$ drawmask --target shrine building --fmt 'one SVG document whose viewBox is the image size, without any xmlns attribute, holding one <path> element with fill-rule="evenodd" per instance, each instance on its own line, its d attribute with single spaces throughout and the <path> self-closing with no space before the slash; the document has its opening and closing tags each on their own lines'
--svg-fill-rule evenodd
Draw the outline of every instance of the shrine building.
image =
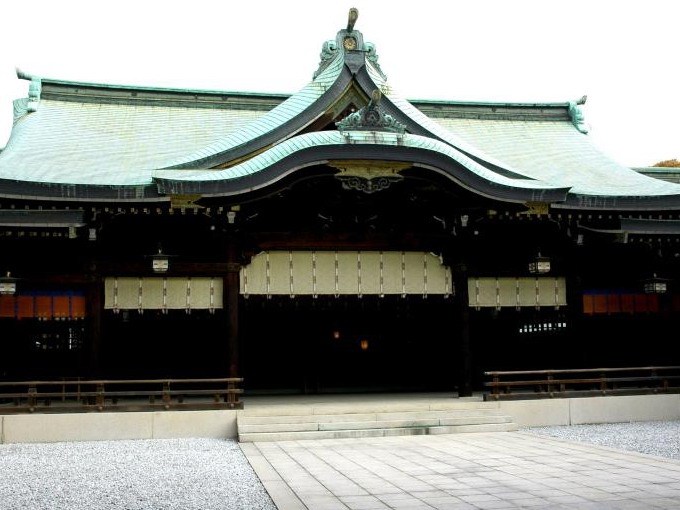
<svg viewBox="0 0 680 510">
<path fill-rule="evenodd" d="M 376 46 L 364 39 L 352 10 L 346 27 L 323 45 L 318 69 L 310 69 L 311 81 L 294 95 L 173 89 L 63 81 L 18 73 L 28 84 L 28 96 L 15 101 L 12 133 L 0 156 L 0 380 L 71 378 L 243 377 L 246 393 L 302 393 L 376 391 L 452 391 L 464 396 L 482 387 L 484 371 L 612 366 L 679 365 L 680 295 L 673 286 L 680 269 L 680 185 L 618 164 L 592 144 L 582 110 L 585 97 L 554 103 L 518 103 L 408 100 L 393 92 L 379 63 Z"/>
</svg>

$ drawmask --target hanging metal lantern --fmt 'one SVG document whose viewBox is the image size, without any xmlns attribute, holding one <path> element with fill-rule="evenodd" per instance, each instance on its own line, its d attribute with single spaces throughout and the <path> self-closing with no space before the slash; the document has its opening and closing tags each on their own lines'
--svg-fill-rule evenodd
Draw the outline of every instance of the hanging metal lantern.
<svg viewBox="0 0 680 510">
<path fill-rule="evenodd" d="M 655 272 L 652 277 L 647 279 L 643 280 L 643 291 L 648 294 L 663 294 L 668 293 L 669 279 L 657 277 Z"/>
<path fill-rule="evenodd" d="M 152 263 L 152 268 L 154 272 L 159 273 L 164 273 L 168 271 L 169 267 L 169 255 L 163 253 L 162 249 L 159 245 L 157 254 L 151 255 Z"/>
<path fill-rule="evenodd" d="M 551 261 L 549 257 L 542 256 L 539 251 L 537 257 L 533 261 L 529 263 L 528 267 L 530 274 L 545 274 L 550 272 L 551 268 Z"/>
<path fill-rule="evenodd" d="M 18 279 L 11 276 L 11 273 L 8 271 L 5 276 L 0 277 L 0 294 L 5 295 L 14 295 L 16 292 Z"/>
</svg>

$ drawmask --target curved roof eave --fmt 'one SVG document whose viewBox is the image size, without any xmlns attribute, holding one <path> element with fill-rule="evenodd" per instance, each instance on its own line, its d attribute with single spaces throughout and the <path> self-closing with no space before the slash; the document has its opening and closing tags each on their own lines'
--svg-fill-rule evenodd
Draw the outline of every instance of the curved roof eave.
<svg viewBox="0 0 680 510">
<path fill-rule="evenodd" d="M 408 132 L 436 139 L 448 144 L 502 175 L 518 178 L 532 178 L 473 147 L 426 116 L 406 100 L 397 95 L 387 84 L 384 76 L 366 56 L 366 51 L 345 51 L 338 49 L 319 74 L 305 87 L 272 110 L 243 129 L 209 146 L 168 165 L 166 169 L 210 168 L 247 157 L 295 135 L 326 112 L 340 97 L 352 82 L 356 83 L 366 96 L 370 98 L 374 89 L 380 89 L 386 96 L 382 105 L 385 111 L 406 125 Z"/>
<path fill-rule="evenodd" d="M 150 202 L 162 202 L 170 200 L 170 197 L 159 194 L 156 186 L 152 184 L 122 185 L 50 183 L 39 181 L 19 181 L 11 179 L 0 179 L 0 198 L 73 202 L 125 202 L 129 203 Z"/>
<path fill-rule="evenodd" d="M 261 117 L 247 125 L 242 129 L 209 146 L 168 165 L 166 169 L 201 168 L 210 168 L 242 158 L 277 143 L 297 133 L 325 113 L 335 100 L 348 87 L 352 80 L 352 74 L 344 64 L 343 52 L 339 51 L 312 82 Z"/>
<path fill-rule="evenodd" d="M 535 201 L 554 202 L 565 200 L 569 188 L 555 186 L 530 179 L 511 179 L 489 170 L 461 152 L 438 140 L 415 135 L 370 131 L 355 131 L 343 133 L 336 131 L 327 131 L 298 135 L 240 164 L 221 171 L 189 171 L 163 170 L 156 172 L 154 179 L 161 194 L 197 194 L 213 196 L 237 195 L 265 187 L 304 167 L 326 163 L 330 160 L 367 159 L 408 162 L 420 167 L 435 169 L 458 184 L 478 194 L 499 200 L 517 202 Z"/>
<path fill-rule="evenodd" d="M 610 211 L 608 210 L 629 211 L 666 211 L 671 210 L 680 211 L 680 193 L 676 194 L 656 195 L 602 195 L 575 193 L 570 193 L 565 201 L 557 204 L 552 204 L 552 207 L 567 210 Z"/>
<path fill-rule="evenodd" d="M 368 95 L 373 89 L 378 88 L 383 92 L 384 98 L 381 104 L 384 111 L 406 126 L 408 132 L 437 139 L 455 148 L 500 174 L 517 178 L 531 178 L 520 171 L 486 154 L 458 137 L 425 115 L 408 101 L 396 93 L 393 88 L 389 86 L 382 75 L 370 62 L 366 62 L 366 66 L 357 73 L 356 81 Z"/>
<path fill-rule="evenodd" d="M 552 208 L 579 210 L 620 210 L 641 211 L 680 210 L 680 194 L 652 195 L 590 195 L 572 192 L 570 187 L 545 183 L 537 180 L 512 178 L 498 174 L 482 165 L 464 153 L 438 140 L 416 135 L 376 131 L 322 131 L 295 136 L 239 164 L 224 170 L 156 170 L 152 183 L 132 185 L 108 185 L 52 183 L 0 179 L 0 197 L 78 202 L 163 202 L 171 199 L 168 195 L 189 193 L 207 196 L 238 196 L 269 186 L 301 169 L 335 160 L 362 159 L 411 163 L 415 168 L 425 168 L 445 176 L 458 185 L 482 196 L 505 202 L 548 202 Z"/>
</svg>

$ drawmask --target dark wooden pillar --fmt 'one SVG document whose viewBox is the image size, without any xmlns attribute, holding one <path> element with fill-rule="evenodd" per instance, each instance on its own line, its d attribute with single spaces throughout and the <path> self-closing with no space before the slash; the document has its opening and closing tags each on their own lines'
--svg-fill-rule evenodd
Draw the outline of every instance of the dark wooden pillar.
<svg viewBox="0 0 680 510">
<path fill-rule="evenodd" d="M 227 250 L 227 273 L 223 280 L 223 304 L 225 311 L 227 326 L 227 343 L 228 349 L 229 377 L 240 377 L 239 354 L 239 303 L 240 281 L 240 264 L 237 259 L 237 254 L 236 247 L 233 243 L 229 243 Z"/>
<path fill-rule="evenodd" d="M 88 345 L 87 358 L 86 376 L 92 378 L 98 378 L 102 376 L 102 362 L 101 358 L 102 342 L 102 320 L 104 300 L 103 291 L 103 280 L 99 275 L 93 274 L 88 279 L 86 301 L 87 305 L 87 333 L 89 341 Z"/>
<path fill-rule="evenodd" d="M 458 382 L 458 389 L 459 397 L 472 396 L 472 358 L 470 342 L 470 321 L 468 287 L 468 269 L 466 264 L 462 262 L 458 262 L 453 267 L 453 279 L 455 287 L 454 306 L 454 314 L 455 320 L 454 327 L 456 331 L 459 343 Z"/>
<path fill-rule="evenodd" d="M 582 269 L 577 258 L 572 256 L 572 260 L 568 261 L 567 265 L 566 286 L 566 295 L 567 305 L 566 312 L 570 338 L 574 339 L 571 349 L 576 352 L 571 357 L 571 365 L 576 365 L 575 368 L 582 367 L 593 367 L 599 364 L 600 360 L 596 359 L 591 359 L 593 351 L 598 354 L 599 350 L 589 349 L 590 336 L 584 325 L 583 288 L 583 282 L 581 273 Z"/>
</svg>

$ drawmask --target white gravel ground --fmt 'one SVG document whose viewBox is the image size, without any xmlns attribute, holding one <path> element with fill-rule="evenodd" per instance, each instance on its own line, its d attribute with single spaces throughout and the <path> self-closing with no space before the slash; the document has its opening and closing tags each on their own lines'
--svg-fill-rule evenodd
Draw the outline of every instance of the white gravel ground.
<svg viewBox="0 0 680 510">
<path fill-rule="evenodd" d="M 112 441 L 40 444 L 18 444 L 0 445 L 0 510 L 30 510 L 57 509 L 80 510 L 272 510 L 276 508 L 235 441 L 202 439 L 174 439 L 168 440 Z M 680 460 L 680 421 L 667 421 L 529 428 L 525 432 L 584 442 Z"/>
<path fill-rule="evenodd" d="M 531 433 L 550 436 L 567 440 L 578 441 L 657 456 L 680 460 L 680 421 L 658 421 L 656 422 L 640 422 L 605 424 L 543 427 L 530 428 L 523 430 Z"/>
<path fill-rule="evenodd" d="M 166 440 L 110 441 L 69 443 L 0 445 L 0 509 L 5 510 L 32 510 L 53 509 L 84 510 L 110 509 L 141 510 L 268 510 L 276 508 L 235 441 L 202 439 L 171 439 Z"/>
</svg>

